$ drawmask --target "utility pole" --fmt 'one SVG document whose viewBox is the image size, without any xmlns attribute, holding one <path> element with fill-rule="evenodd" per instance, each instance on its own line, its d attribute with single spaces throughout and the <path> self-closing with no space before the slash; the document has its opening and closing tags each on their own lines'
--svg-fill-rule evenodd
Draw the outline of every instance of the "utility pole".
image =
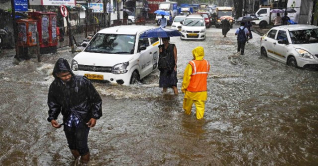
<svg viewBox="0 0 318 166">
<path fill-rule="evenodd" d="M 121 22 L 120 21 L 120 12 L 119 7 L 121 0 L 116 0 L 117 6 L 116 4 L 117 16 L 117 23 Z"/>
<path fill-rule="evenodd" d="M 15 4 L 14 0 L 11 0 L 12 14 L 12 18 L 13 30 L 13 34 L 14 42 L 16 50 L 16 58 L 19 58 L 18 55 L 17 39 L 17 29 L 15 19 Z"/>
</svg>

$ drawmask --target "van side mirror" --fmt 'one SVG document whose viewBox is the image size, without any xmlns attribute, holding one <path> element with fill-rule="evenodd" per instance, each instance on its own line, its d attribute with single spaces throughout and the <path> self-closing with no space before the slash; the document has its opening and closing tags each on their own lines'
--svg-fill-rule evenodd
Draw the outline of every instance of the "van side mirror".
<svg viewBox="0 0 318 166">
<path fill-rule="evenodd" d="M 146 46 L 144 45 L 140 45 L 138 51 L 141 52 L 142 50 L 146 50 Z"/>
</svg>

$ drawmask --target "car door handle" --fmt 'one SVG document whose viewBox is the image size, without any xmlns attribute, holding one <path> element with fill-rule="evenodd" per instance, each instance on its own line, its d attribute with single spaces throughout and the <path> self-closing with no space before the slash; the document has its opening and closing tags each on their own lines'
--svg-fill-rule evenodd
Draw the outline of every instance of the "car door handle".
<svg viewBox="0 0 318 166">
<path fill-rule="evenodd" d="M 152 52 L 149 53 L 152 54 Z"/>
<path fill-rule="evenodd" d="M 278 43 L 274 42 L 273 44 L 276 45 Z"/>
</svg>

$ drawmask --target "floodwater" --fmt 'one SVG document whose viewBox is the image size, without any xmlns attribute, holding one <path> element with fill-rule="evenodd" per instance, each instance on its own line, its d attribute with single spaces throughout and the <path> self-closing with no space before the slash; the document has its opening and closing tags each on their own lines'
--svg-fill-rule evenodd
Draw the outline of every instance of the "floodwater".
<svg viewBox="0 0 318 166">
<path fill-rule="evenodd" d="M 178 51 L 178 88 L 180 92 L 179 96 L 174 96 L 171 89 L 168 94 L 162 94 L 158 84 L 158 71 L 153 73 L 139 84 L 131 86 L 123 86 L 100 83 L 93 83 L 103 98 L 103 116 L 91 130 L 89 137 L 89 145 L 91 153 L 91 165 L 137 165 L 164 165 L 168 166 L 175 165 L 283 165 L 318 165 L 318 159 L 318 91 L 318 72 L 309 70 L 297 69 L 267 58 L 260 56 L 259 41 L 260 37 L 255 34 L 253 39 L 247 44 L 244 55 L 236 59 L 237 64 L 232 64 L 228 57 L 236 52 L 235 27 L 231 30 L 225 39 L 221 34 L 221 30 L 213 27 L 207 30 L 207 39 L 203 41 L 182 41 L 177 37 L 171 39 L 171 43 L 176 44 Z M 7 53 L 1 55 L 0 70 L 1 113 L 0 130 L 0 165 L 72 165 L 73 159 L 69 151 L 64 134 L 62 129 L 55 129 L 46 121 L 48 108 L 46 104 L 48 88 L 53 79 L 51 75 L 54 63 L 59 57 L 63 57 L 71 61 L 73 55 L 66 49 L 61 49 L 58 54 L 50 55 L 43 55 L 41 64 L 33 60 L 22 62 L 18 65 L 12 65 L 12 55 Z M 208 81 L 208 97 L 204 119 L 199 121 L 195 119 L 194 108 L 191 116 L 184 115 L 182 108 L 183 95 L 180 91 L 184 69 L 188 61 L 192 59 L 191 50 L 197 46 L 203 46 L 205 50 L 205 58 L 211 62 L 211 69 Z"/>
</svg>

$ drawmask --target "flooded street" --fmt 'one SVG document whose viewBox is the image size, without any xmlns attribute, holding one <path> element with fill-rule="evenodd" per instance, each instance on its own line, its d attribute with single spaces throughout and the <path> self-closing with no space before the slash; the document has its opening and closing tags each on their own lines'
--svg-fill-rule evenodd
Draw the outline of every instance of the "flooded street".
<svg viewBox="0 0 318 166">
<path fill-rule="evenodd" d="M 236 53 L 236 38 L 234 34 L 236 27 L 229 32 L 225 39 L 222 35 L 221 30 L 213 27 L 207 29 L 207 39 L 203 41 L 181 41 L 179 37 L 171 38 L 171 43 L 175 43 L 178 51 L 178 82 L 179 96 L 174 96 L 171 88 L 168 94 L 162 94 L 158 84 L 159 78 L 159 70 L 142 80 L 139 85 L 124 86 L 93 82 L 103 100 L 103 117 L 97 121 L 97 125 L 91 129 L 89 137 L 89 144 L 91 155 L 91 164 L 100 166 L 107 165 L 117 166 L 122 165 L 146 166 L 161 165 L 169 166 L 176 165 L 185 165 L 189 166 L 202 165 L 318 165 L 318 71 L 314 71 L 294 68 L 268 58 L 260 56 L 259 41 L 261 37 L 254 33 L 253 38 L 246 46 L 245 53 L 236 60 L 237 64 L 233 64 L 228 57 Z M 69 49 L 60 49 L 57 54 L 43 55 L 40 63 L 34 59 L 22 62 L 18 65 L 12 64 L 13 58 L 12 53 L 2 52 L 0 58 L 0 102 L 1 119 L 0 124 L 0 165 L 72 165 L 73 158 L 68 148 L 63 129 L 55 129 L 46 121 L 48 108 L 47 103 L 48 88 L 53 79 L 52 72 L 54 64 L 58 58 L 63 57 L 70 61 L 74 56 Z M 192 58 L 192 49 L 202 45 L 205 49 L 205 57 L 211 64 L 208 82 L 208 97 L 204 119 L 199 121 L 195 117 L 193 107 L 191 116 L 185 115 L 182 109 L 183 95 L 180 90 L 184 70 L 187 64 Z M 62 116 L 59 116 L 58 122 L 62 122 Z"/>
</svg>

